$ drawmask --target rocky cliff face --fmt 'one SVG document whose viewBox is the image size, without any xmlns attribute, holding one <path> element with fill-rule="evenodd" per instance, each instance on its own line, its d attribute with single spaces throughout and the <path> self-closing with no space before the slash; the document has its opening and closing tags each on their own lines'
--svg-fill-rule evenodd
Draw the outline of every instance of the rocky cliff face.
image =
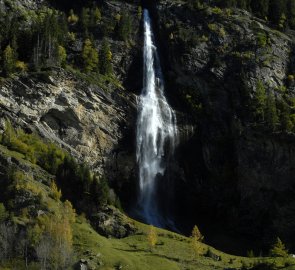
<svg viewBox="0 0 295 270">
<path fill-rule="evenodd" d="M 49 75 L 44 73 L 42 75 L 18 77 L 6 81 L 1 86 L 1 108 L 2 120 L 6 117 L 11 120 L 16 124 L 28 130 L 35 131 L 44 137 L 63 146 L 70 151 L 73 155 L 86 162 L 101 172 L 109 156 L 109 158 L 123 136 L 123 132 L 133 123 L 136 103 L 135 96 L 120 89 L 105 91 L 94 85 L 90 85 L 76 78 L 73 74 L 60 70 L 55 70 Z M 111 92 L 113 91 L 121 91 L 121 96 Z"/>
<path fill-rule="evenodd" d="M 295 143 L 294 128 L 286 131 L 278 123 L 271 129 L 265 120 L 257 121 L 253 115 L 258 80 L 263 84 L 268 94 L 273 93 L 278 105 L 282 99 L 288 104 L 289 115 L 293 113 L 292 103 L 295 93 L 294 78 L 287 80 L 288 75 L 295 73 L 294 42 L 291 36 L 270 29 L 265 22 L 253 17 L 247 12 L 237 10 L 233 11 L 208 8 L 195 9 L 180 1 L 165 0 L 158 3 L 157 8 L 152 1 L 143 1 L 153 12 L 156 32 L 166 79 L 166 93 L 177 111 L 180 134 L 180 143 L 176 153 L 177 161 L 171 171 L 175 178 L 174 185 L 170 185 L 169 196 L 174 196 L 173 203 L 168 206 L 175 208 L 177 219 L 183 230 L 190 230 L 193 224 L 198 224 L 210 243 L 233 252 L 238 252 L 235 246 L 224 245 L 216 236 L 233 233 L 234 241 L 239 243 L 236 236 L 257 240 L 259 249 L 267 247 L 276 235 L 291 244 L 294 239 L 294 193 L 293 175 L 295 163 Z M 119 12 L 127 9 L 132 14 L 134 30 L 133 44 L 127 46 L 122 42 L 110 38 L 115 74 L 120 83 L 104 82 L 99 86 L 85 81 L 79 74 L 59 69 L 15 77 L 1 82 L 0 89 L 1 119 L 9 118 L 15 125 L 34 132 L 63 146 L 79 159 L 87 162 L 96 171 L 106 174 L 117 190 L 121 192 L 123 202 L 130 200 L 130 190 L 135 194 L 136 166 L 134 157 L 136 112 L 136 95 L 141 89 L 141 34 L 137 8 L 139 2 L 104 1 L 104 9 L 110 18 Z M 82 40 L 77 38 L 68 57 L 73 60 L 82 49 Z M 94 43 L 99 48 L 101 40 L 98 34 Z M 251 241 L 245 248 L 253 249 L 255 241 Z M 36 8 L 45 1 L 33 1 Z M 280 119 L 283 110 L 278 106 L 277 112 Z"/>
<path fill-rule="evenodd" d="M 111 21 L 115 15 L 126 11 L 131 15 L 133 36 L 132 43 L 128 44 L 111 37 L 108 38 L 113 56 L 112 62 L 116 79 L 112 81 L 107 78 L 102 81 L 94 78 L 93 82 L 86 76 L 72 69 L 65 70 L 60 68 L 16 76 L 1 81 L 0 92 L 1 119 L 3 124 L 5 119 L 9 119 L 15 126 L 19 126 L 30 132 L 36 132 L 49 140 L 62 146 L 78 159 L 87 163 L 96 171 L 107 176 L 113 183 L 118 179 L 121 184 L 133 174 L 135 164 L 133 152 L 134 144 L 134 127 L 136 120 L 136 93 L 140 91 L 142 81 L 139 66 L 141 67 L 141 50 L 140 19 L 138 15 L 138 3 L 123 3 L 119 1 L 105 1 L 103 4 L 104 18 Z M 68 53 L 68 58 L 73 59 L 81 54 L 83 42 L 82 37 L 77 36 Z M 55 1 L 23 1 L 19 7 L 22 11 L 27 10 L 29 3 L 34 8 L 45 6 Z M 102 37 L 99 32 L 93 38 L 98 51 L 102 42 Z M 10 7 L 2 3 L 2 10 L 15 7 Z"/>
<path fill-rule="evenodd" d="M 287 75 L 294 73 L 294 42 L 291 36 L 270 29 L 265 22 L 253 17 L 249 13 L 238 10 L 232 11 L 215 8 L 192 8 L 188 4 L 171 1 L 161 1 L 153 15 L 158 21 L 158 35 L 162 48 L 162 55 L 164 60 L 170 98 L 183 111 L 193 113 L 195 120 L 195 128 L 194 137 L 179 150 L 179 159 L 185 175 L 179 183 L 177 202 L 183 217 L 183 209 L 187 209 L 187 215 L 193 223 L 199 224 L 203 230 L 208 232 L 208 240 L 222 247 L 221 242 L 217 243 L 210 236 L 210 232 L 221 230 L 223 235 L 229 232 L 260 241 L 259 248 L 267 247 L 275 236 L 280 236 L 291 245 L 293 237 L 294 193 L 295 139 L 294 130 L 282 131 L 279 123 L 271 130 L 265 120 L 256 121 L 253 116 L 258 81 L 264 85 L 267 95 L 275 95 L 278 115 L 282 117 L 283 111 L 278 104 L 283 100 L 290 104 L 295 92 L 292 77 Z M 238 252 L 233 244 L 231 252 Z M 254 246 L 252 242 L 248 247 Z M 182 102 L 178 103 L 181 96 Z"/>
</svg>

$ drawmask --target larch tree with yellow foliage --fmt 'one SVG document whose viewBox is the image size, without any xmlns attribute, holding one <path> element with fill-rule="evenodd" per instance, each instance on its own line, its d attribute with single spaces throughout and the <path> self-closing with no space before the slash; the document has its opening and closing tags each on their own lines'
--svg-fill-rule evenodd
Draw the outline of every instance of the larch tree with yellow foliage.
<svg viewBox="0 0 295 270">
<path fill-rule="evenodd" d="M 203 244 L 202 243 L 203 239 L 204 241 L 204 237 L 201 233 L 198 227 L 195 225 L 192 231 L 191 238 L 191 245 L 193 252 L 194 256 L 200 256 L 204 255 L 208 252 L 208 248 Z"/>
<path fill-rule="evenodd" d="M 149 230 L 147 236 L 148 243 L 151 251 L 152 251 L 152 250 L 155 246 L 157 243 L 157 238 L 158 238 L 155 227 L 151 225 L 149 228 Z"/>
<path fill-rule="evenodd" d="M 98 53 L 96 49 L 94 47 L 90 39 L 86 39 L 84 43 L 83 49 L 82 52 L 82 57 L 83 61 L 84 69 L 86 72 L 90 72 L 96 70 L 99 62 Z"/>
<path fill-rule="evenodd" d="M 60 188 L 59 190 L 54 180 L 53 182 L 52 180 L 51 184 L 50 189 L 51 187 L 51 193 L 52 197 L 56 200 L 60 200 L 61 196 L 62 196 Z"/>
</svg>

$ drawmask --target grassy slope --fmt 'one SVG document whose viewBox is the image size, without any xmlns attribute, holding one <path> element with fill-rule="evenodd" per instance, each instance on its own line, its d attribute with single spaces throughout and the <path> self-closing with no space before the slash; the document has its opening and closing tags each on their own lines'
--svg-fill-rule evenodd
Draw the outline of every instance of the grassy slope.
<svg viewBox="0 0 295 270">
<path fill-rule="evenodd" d="M 137 234 L 121 239 L 105 238 L 94 231 L 84 218 L 78 217 L 76 222 L 73 225 L 73 234 L 74 248 L 77 259 L 83 258 L 87 260 L 92 269 L 102 269 L 106 270 L 115 269 L 144 270 L 172 270 L 181 269 L 192 270 L 198 269 L 202 270 L 221 269 L 241 269 L 243 265 L 248 268 L 259 262 L 265 262 L 274 264 L 277 269 L 295 269 L 295 260 L 292 258 L 285 259 L 281 258 L 248 258 L 228 255 L 204 244 L 200 244 L 201 248 L 208 249 L 213 253 L 220 256 L 221 260 L 217 261 L 211 258 L 203 256 L 195 256 L 189 238 L 161 229 L 157 229 L 158 243 L 155 248 L 151 251 L 148 245 L 147 236 L 149 226 L 140 223 L 132 220 L 137 228 Z M 48 186 L 43 184 L 40 178 L 46 177 L 46 172 L 37 165 L 31 163 L 24 159 L 23 155 L 17 152 L 8 150 L 5 146 L 0 145 L 0 155 L 6 158 L 10 157 L 16 160 L 20 165 L 29 166 L 39 175 L 39 181 L 32 179 L 28 180 L 40 191 L 41 189 L 50 212 L 57 212 L 60 204 L 49 196 L 50 190 Z M 15 261 L 6 268 L 0 267 L 0 269 L 26 269 Z M 15 222 L 21 224 L 27 222 L 18 218 Z M 37 269 L 35 265 L 31 264 L 29 269 Z M 290 266 L 285 267 L 287 261 Z"/>
<path fill-rule="evenodd" d="M 99 269 L 108 269 L 157 270 L 164 270 L 185 269 L 189 270 L 198 269 L 202 270 L 221 269 L 238 269 L 244 267 L 249 268 L 260 262 L 265 262 L 274 264 L 278 269 L 295 269 L 295 265 L 285 268 L 286 261 L 290 265 L 294 265 L 295 261 L 291 258 L 287 259 L 277 258 L 248 258 L 228 255 L 209 247 L 212 252 L 220 257 L 221 261 L 216 261 L 211 258 L 200 256 L 196 257 L 192 250 L 190 239 L 174 233 L 161 229 L 157 229 L 158 239 L 158 243 L 154 250 L 150 251 L 147 241 L 147 234 L 148 226 L 135 222 L 138 232 L 136 235 L 121 239 L 108 239 L 98 234 L 86 223 L 78 219 L 74 226 L 74 240 L 75 248 L 79 257 L 88 260 L 92 266 L 97 267 L 98 263 L 102 264 Z M 209 248 L 205 244 L 201 244 L 206 248 Z"/>
</svg>

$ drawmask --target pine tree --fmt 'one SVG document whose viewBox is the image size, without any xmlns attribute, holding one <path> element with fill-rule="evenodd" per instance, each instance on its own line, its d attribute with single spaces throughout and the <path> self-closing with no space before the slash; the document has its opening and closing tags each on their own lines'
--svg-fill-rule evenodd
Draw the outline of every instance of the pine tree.
<svg viewBox="0 0 295 270">
<path fill-rule="evenodd" d="M 90 11 L 89 8 L 87 8 L 83 7 L 81 12 L 80 19 L 80 23 L 82 30 L 87 37 L 88 33 L 88 29 L 90 25 L 90 13 L 89 15 Z"/>
<path fill-rule="evenodd" d="M 294 29 L 295 27 L 295 0 L 289 0 L 288 3 L 288 22 L 291 28 Z"/>
<path fill-rule="evenodd" d="M 257 120 L 264 120 L 264 116 L 266 107 L 266 98 L 267 100 L 266 92 L 265 88 L 262 82 L 262 81 L 259 80 L 256 87 L 256 90 L 254 98 L 254 103 L 253 101 L 254 107 L 255 113 L 254 113 Z"/>
<path fill-rule="evenodd" d="M 5 207 L 3 203 L 0 203 L 0 223 L 1 223 L 8 217 L 8 213 L 6 211 Z"/>
<path fill-rule="evenodd" d="M 279 28 L 282 30 L 284 30 L 286 26 L 287 21 L 287 17 L 286 17 L 285 13 L 282 13 L 280 17 L 279 24 Z"/>
<path fill-rule="evenodd" d="M 255 256 L 254 251 L 253 250 L 249 250 L 248 252 L 247 250 L 247 257 L 252 258 L 256 257 Z"/>
<path fill-rule="evenodd" d="M 3 55 L 3 69 L 6 75 L 9 75 L 14 72 L 15 68 L 16 59 L 15 57 L 15 53 L 11 46 L 9 44 L 5 49 Z"/>
<path fill-rule="evenodd" d="M 277 239 L 276 243 L 275 243 L 270 251 L 271 256 L 276 257 L 288 257 L 288 251 L 283 243 L 280 238 L 277 238 Z"/>
<path fill-rule="evenodd" d="M 112 74 L 113 70 L 112 63 L 111 64 L 112 56 L 112 55 L 109 44 L 107 40 L 108 39 L 104 39 L 101 47 L 100 54 L 100 73 L 106 75 Z"/>
<path fill-rule="evenodd" d="M 287 1 L 285 0 L 270 0 L 269 13 L 270 20 L 277 25 L 281 24 L 280 23 L 281 18 L 283 14 L 287 14 Z"/>
<path fill-rule="evenodd" d="M 88 72 L 94 71 L 97 67 L 99 62 L 97 50 L 94 48 L 90 39 L 86 39 L 84 43 L 83 49 L 82 52 L 82 56 L 84 68 L 85 71 Z"/>
<path fill-rule="evenodd" d="M 96 7 L 91 10 L 90 21 L 91 26 L 93 27 L 97 26 L 100 22 L 102 18 L 101 12 L 99 8 L 97 7 Z"/>
<path fill-rule="evenodd" d="M 280 115 L 280 119 L 281 129 L 288 132 L 293 130 L 294 126 L 291 120 L 291 113 L 290 108 L 286 102 L 282 99 L 283 100 L 280 100 L 278 104 L 279 106 Z"/>
<path fill-rule="evenodd" d="M 220 2 L 222 7 L 226 7 L 228 8 L 233 7 L 237 7 L 237 0 L 227 0 L 225 1 L 218 1 Z"/>
<path fill-rule="evenodd" d="M 66 16 L 64 13 L 60 13 L 58 17 L 58 29 L 57 40 L 59 44 L 64 45 L 67 39 L 67 37 L 69 30 L 67 21 Z"/>
<path fill-rule="evenodd" d="M 267 97 L 265 114 L 265 118 L 269 126 L 272 130 L 275 130 L 276 126 L 279 121 L 277 111 L 276 104 L 276 100 L 274 95 L 272 91 Z"/>
<path fill-rule="evenodd" d="M 128 13 L 124 12 L 120 17 L 118 24 L 117 30 L 118 38 L 126 42 L 130 37 L 130 35 L 132 31 L 132 23 L 131 18 Z"/>
<path fill-rule="evenodd" d="M 262 0 L 256 1 L 258 0 L 252 0 L 251 3 L 251 7 L 254 13 L 263 18 L 266 18 L 268 16 L 269 12 L 269 0 Z"/>
<path fill-rule="evenodd" d="M 90 193 L 91 193 L 92 200 L 98 209 L 106 205 L 108 201 L 109 195 L 109 188 L 106 180 L 103 176 L 99 179 L 95 176 L 94 175 L 91 185 Z"/>
<path fill-rule="evenodd" d="M 237 3 L 238 8 L 239 8 L 247 10 L 249 8 L 249 4 L 248 0 L 239 0 Z"/>
<path fill-rule="evenodd" d="M 66 49 L 63 46 L 59 45 L 58 47 L 57 56 L 57 60 L 59 64 L 63 67 L 65 66 L 67 57 Z"/>
</svg>

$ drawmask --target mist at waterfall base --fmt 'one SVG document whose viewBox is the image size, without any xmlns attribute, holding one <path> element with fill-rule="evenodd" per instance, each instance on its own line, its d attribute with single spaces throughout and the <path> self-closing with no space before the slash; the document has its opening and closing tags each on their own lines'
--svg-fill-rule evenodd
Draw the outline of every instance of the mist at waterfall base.
<svg viewBox="0 0 295 270">
<path fill-rule="evenodd" d="M 149 12 L 145 9 L 143 14 L 144 28 L 144 43 L 143 56 L 144 60 L 143 75 L 143 87 L 138 106 L 138 113 L 136 143 L 136 155 L 138 166 L 138 171 L 139 183 L 137 204 L 134 211 L 136 217 L 144 222 L 158 227 L 167 228 L 174 228 L 173 219 L 165 206 L 166 202 L 162 203 L 160 199 L 160 186 L 169 184 L 169 175 L 168 168 L 173 159 L 174 150 L 177 142 L 177 135 L 176 118 L 165 97 L 164 92 L 164 84 L 157 48 L 155 44 Z"/>
</svg>

